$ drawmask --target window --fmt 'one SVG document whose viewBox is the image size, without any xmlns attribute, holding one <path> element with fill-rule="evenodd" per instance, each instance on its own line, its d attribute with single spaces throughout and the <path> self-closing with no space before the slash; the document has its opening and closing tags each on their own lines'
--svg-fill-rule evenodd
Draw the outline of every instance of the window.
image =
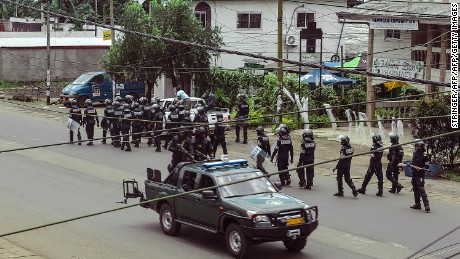
<svg viewBox="0 0 460 259">
<path fill-rule="evenodd" d="M 181 186 L 184 191 L 189 191 L 193 190 L 195 186 L 196 174 L 195 172 L 185 171 L 184 176 L 183 174 L 182 186 Z"/>
<path fill-rule="evenodd" d="M 385 39 L 398 39 L 398 40 L 402 38 L 400 36 L 401 32 L 400 30 L 385 30 Z"/>
<path fill-rule="evenodd" d="M 363 3 L 365 1 L 361 0 L 347 0 L 347 8 L 350 8 Z"/>
<path fill-rule="evenodd" d="M 314 39 L 307 39 L 306 42 L 307 43 L 306 46 L 306 53 L 316 53 L 316 40 Z"/>
<path fill-rule="evenodd" d="M 201 22 L 202 26 L 202 27 L 206 27 L 207 21 L 207 17 L 206 12 L 202 11 L 196 11 L 195 14 L 197 19 Z"/>
<path fill-rule="evenodd" d="M 237 29 L 238 28 L 242 29 L 257 28 L 261 28 L 261 14 L 259 13 L 238 13 Z"/>
<path fill-rule="evenodd" d="M 297 27 L 302 28 L 307 28 L 308 26 L 308 22 L 314 22 L 314 13 L 297 12 Z"/>
<path fill-rule="evenodd" d="M 199 184 L 198 189 L 200 189 L 215 186 L 214 180 L 210 177 L 206 175 L 201 175 L 200 183 Z M 214 188 L 215 189 L 211 189 L 216 195 L 216 189 Z"/>
</svg>

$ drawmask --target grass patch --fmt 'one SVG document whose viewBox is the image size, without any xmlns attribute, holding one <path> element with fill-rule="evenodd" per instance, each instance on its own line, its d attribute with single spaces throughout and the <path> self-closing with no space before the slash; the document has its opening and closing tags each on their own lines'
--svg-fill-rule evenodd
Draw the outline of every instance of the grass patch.
<svg viewBox="0 0 460 259">
<path fill-rule="evenodd" d="M 442 177 L 443 177 L 449 180 L 457 182 L 460 182 L 460 170 L 446 170 L 441 173 Z"/>
</svg>

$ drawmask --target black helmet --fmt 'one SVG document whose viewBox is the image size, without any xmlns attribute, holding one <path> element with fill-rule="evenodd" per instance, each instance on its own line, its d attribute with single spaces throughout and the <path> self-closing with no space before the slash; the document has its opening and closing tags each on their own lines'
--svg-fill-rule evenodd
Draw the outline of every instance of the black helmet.
<svg viewBox="0 0 460 259">
<path fill-rule="evenodd" d="M 116 101 L 114 101 L 113 104 L 114 107 L 118 107 L 122 104 L 120 102 Z"/>
<path fill-rule="evenodd" d="M 116 96 L 114 100 L 115 101 L 119 102 L 119 103 L 123 102 L 123 98 L 119 96 Z"/>
<path fill-rule="evenodd" d="M 93 105 L 91 100 L 89 99 L 88 98 L 85 102 L 87 106 L 92 106 Z"/>
<path fill-rule="evenodd" d="M 275 130 L 279 132 L 283 127 L 285 129 L 288 134 L 290 132 L 289 128 L 287 124 L 280 124 L 277 129 L 278 130 Z"/>
<path fill-rule="evenodd" d="M 158 104 L 154 103 L 151 107 L 151 109 L 155 110 L 155 111 L 159 110 L 160 106 Z"/>
<path fill-rule="evenodd" d="M 286 129 L 287 128 L 280 128 L 279 132 L 280 136 L 284 136 L 288 134 L 288 133 Z"/>
<path fill-rule="evenodd" d="M 112 105 L 112 100 L 108 99 L 107 98 L 104 102 L 107 106 L 110 105 Z"/>
<path fill-rule="evenodd" d="M 185 107 L 183 104 L 179 104 L 178 106 L 178 110 L 181 111 L 182 111 L 186 108 Z"/>
<path fill-rule="evenodd" d="M 134 97 L 131 95 L 126 95 L 125 98 L 126 101 L 129 102 L 133 102 L 134 101 Z"/>
<path fill-rule="evenodd" d="M 415 148 L 421 148 L 424 152 L 425 150 L 425 144 L 422 140 L 418 139 L 413 140 L 417 142 L 414 143 Z"/>
<path fill-rule="evenodd" d="M 396 133 L 391 132 L 390 134 L 389 132 L 390 142 L 393 144 L 398 144 L 399 140 L 399 138 Z"/>
<path fill-rule="evenodd" d="M 338 138 L 341 142 L 342 145 L 348 145 L 350 142 L 350 140 L 348 136 L 344 135 L 340 135 Z"/>
<path fill-rule="evenodd" d="M 122 107 L 124 111 L 132 111 L 130 109 L 130 105 L 127 103 L 125 103 L 125 105 L 124 103 Z"/>
<path fill-rule="evenodd" d="M 203 114 L 204 114 L 205 111 L 203 107 L 201 106 L 200 105 L 197 109 L 198 113 Z"/>
<path fill-rule="evenodd" d="M 78 103 L 77 100 L 73 99 L 70 101 L 71 107 L 75 108 L 78 107 Z"/>
<path fill-rule="evenodd" d="M 217 113 L 216 116 L 217 121 L 223 121 L 223 114 L 221 113 Z"/>
<path fill-rule="evenodd" d="M 134 102 L 133 105 L 133 106 L 135 109 L 139 109 L 140 108 L 140 104 L 138 102 Z"/>
<path fill-rule="evenodd" d="M 302 137 L 305 139 L 310 138 L 308 139 L 313 140 L 314 138 L 313 139 L 313 134 L 312 130 L 308 129 L 304 129 L 302 132 Z"/>
<path fill-rule="evenodd" d="M 169 111 L 174 112 L 172 111 L 176 111 L 176 106 L 172 104 L 169 106 Z"/>
<path fill-rule="evenodd" d="M 257 136 L 258 135 L 263 135 L 264 133 L 264 127 L 260 126 L 259 125 L 256 129 Z"/>
<path fill-rule="evenodd" d="M 147 104 L 148 103 L 148 99 L 146 97 L 143 97 L 139 98 L 139 103 L 143 105 Z"/>
<path fill-rule="evenodd" d="M 206 133 L 206 129 L 203 127 L 198 127 L 196 130 L 196 136 L 200 137 L 204 137 Z"/>
<path fill-rule="evenodd" d="M 373 143 L 383 144 L 382 143 L 381 135 L 377 133 L 373 133 L 372 132 L 371 137 L 373 141 Z"/>
</svg>

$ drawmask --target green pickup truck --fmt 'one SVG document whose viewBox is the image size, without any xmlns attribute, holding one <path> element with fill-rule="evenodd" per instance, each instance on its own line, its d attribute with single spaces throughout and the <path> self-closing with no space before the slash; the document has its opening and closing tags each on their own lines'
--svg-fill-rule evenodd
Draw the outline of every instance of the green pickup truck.
<svg viewBox="0 0 460 259">
<path fill-rule="evenodd" d="M 161 173 L 157 170 L 147 169 L 147 180 L 145 180 L 145 199 L 143 193 L 138 190 L 136 180 L 124 181 L 124 195 L 126 199 L 140 197 L 142 201 L 154 199 L 219 185 L 224 186 L 147 203 L 143 207 L 152 209 L 159 213 L 161 226 L 164 233 L 171 236 L 178 235 L 182 225 L 193 227 L 217 234 L 224 235 L 227 248 L 230 254 L 236 258 L 244 258 L 252 245 L 275 241 L 282 241 L 288 250 L 296 252 L 300 251 L 306 246 L 307 238 L 318 226 L 318 208 L 314 206 L 309 206 L 300 200 L 280 192 L 281 183 L 273 183 L 266 177 L 255 178 L 264 174 L 259 170 L 248 166 L 248 160 L 238 160 L 202 162 L 194 163 L 189 162 L 181 163 L 174 170 L 165 180 L 161 182 Z M 242 180 L 257 178 L 246 181 Z M 235 184 L 230 183 L 241 181 Z"/>
</svg>

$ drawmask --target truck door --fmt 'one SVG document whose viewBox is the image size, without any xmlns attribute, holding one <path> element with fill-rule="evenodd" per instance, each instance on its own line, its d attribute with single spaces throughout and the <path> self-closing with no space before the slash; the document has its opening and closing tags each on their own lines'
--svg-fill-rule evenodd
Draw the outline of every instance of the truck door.
<svg viewBox="0 0 460 259">
<path fill-rule="evenodd" d="M 197 193 L 195 202 L 196 206 L 195 210 L 192 211 L 193 214 L 193 218 L 197 219 L 197 223 L 214 229 L 218 229 L 219 214 L 220 216 L 219 206 L 220 202 L 219 198 L 215 199 L 203 199 L 201 193 Z M 198 180 L 198 189 L 215 186 L 215 182 L 210 176 L 202 174 Z M 218 196 L 217 189 L 212 189 L 214 193 Z"/>
<path fill-rule="evenodd" d="M 100 87 L 101 91 L 101 100 L 103 101 L 106 99 L 113 99 L 113 92 L 111 80 L 109 77 L 104 77 L 103 83 L 102 83 Z"/>
<path fill-rule="evenodd" d="M 190 194 L 186 195 L 183 195 L 176 198 L 175 206 L 175 210 L 177 217 L 187 220 L 193 221 L 192 220 L 193 211 L 196 210 L 196 203 L 195 201 L 198 195 L 199 194 Z M 196 179 L 197 173 L 185 170 L 181 174 L 179 178 L 178 189 L 178 193 L 182 193 L 196 189 Z"/>
<path fill-rule="evenodd" d="M 89 83 L 89 84 L 91 87 L 92 95 L 90 98 L 91 100 L 100 102 L 102 98 L 103 100 L 103 94 L 102 96 L 101 91 L 103 87 L 104 80 L 104 76 L 102 75 L 96 75 Z"/>
</svg>

